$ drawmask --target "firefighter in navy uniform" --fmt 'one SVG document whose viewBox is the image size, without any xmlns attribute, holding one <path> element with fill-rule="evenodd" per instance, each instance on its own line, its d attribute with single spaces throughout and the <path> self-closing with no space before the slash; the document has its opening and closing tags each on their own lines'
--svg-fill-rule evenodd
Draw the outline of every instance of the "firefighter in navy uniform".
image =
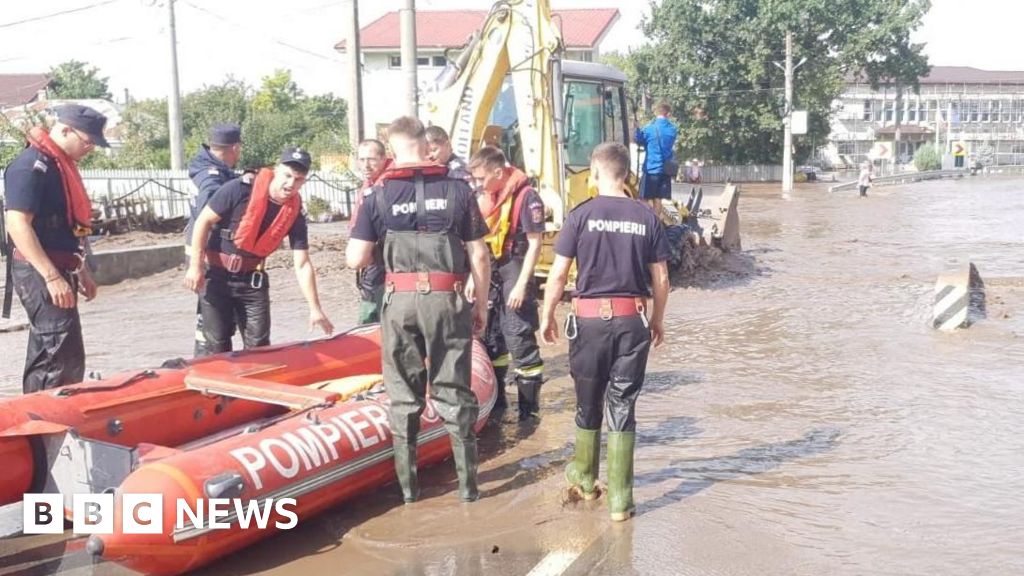
<svg viewBox="0 0 1024 576">
<path fill-rule="evenodd" d="M 9 316 L 12 287 L 16 291 L 28 317 L 30 328 L 23 378 L 23 390 L 26 394 L 82 381 L 85 368 L 85 355 L 77 293 L 89 300 L 95 297 L 97 289 L 83 256 L 83 238 L 89 234 L 92 217 L 91 205 L 76 164 L 97 146 L 109 147 L 103 133 L 107 118 L 91 108 L 70 103 L 56 110 L 57 120 L 48 132 L 36 126 L 27 133 L 29 145 L 5 170 L 6 227 L 14 250 L 8 259 L 9 273 L 5 288 L 4 317 Z"/>
<path fill-rule="evenodd" d="M 600 451 L 600 437 L 605 402 L 608 415 L 608 504 L 613 521 L 628 520 L 634 509 L 632 494 L 635 435 L 635 403 L 643 385 L 650 346 L 660 346 L 664 335 L 663 320 L 669 288 L 667 266 L 669 247 L 663 227 L 650 207 L 628 197 L 624 189 L 630 163 L 628 149 L 617 143 L 606 143 L 595 148 L 591 161 L 592 176 L 600 195 L 577 206 L 568 216 L 555 244 L 556 258 L 548 279 L 541 329 L 545 342 L 553 345 L 558 335 L 554 313 L 562 295 L 572 261 L 577 263 L 577 292 L 565 325 L 565 335 L 570 341 L 569 362 L 576 393 L 576 430 L 575 457 L 565 469 L 570 488 L 588 499 L 596 498 Z M 647 299 L 653 290 L 653 306 L 649 318 Z"/>
<path fill-rule="evenodd" d="M 193 227 L 196 219 L 216 191 L 226 183 L 236 177 L 234 169 L 241 157 L 242 148 L 241 129 L 240 125 L 229 123 L 218 123 L 211 126 L 208 143 L 201 145 L 200 149 L 190 162 L 188 168 L 189 177 L 198 190 L 185 231 L 186 251 L 189 251 Z M 194 357 L 206 356 L 202 322 L 201 303 L 197 301 L 196 312 L 196 324 L 194 348 Z"/>
<path fill-rule="evenodd" d="M 308 231 L 299 191 L 311 166 L 310 154 L 301 148 L 285 149 L 279 162 L 274 168 L 246 174 L 225 184 L 212 197 L 197 218 L 192 236 L 190 264 L 184 280 L 185 286 L 199 294 L 207 354 L 232 351 L 232 335 L 238 327 L 245 349 L 269 345 L 271 324 L 268 276 L 264 270 L 264 259 L 277 249 L 287 235 L 293 254 L 294 267 L 300 288 L 309 305 L 311 329 L 318 327 L 328 334 L 333 333 L 333 327 L 321 308 L 316 285 L 315 270 L 308 253 Z"/>
<path fill-rule="evenodd" d="M 365 201 L 346 250 L 347 266 L 359 269 L 371 261 L 376 242 L 384 241 L 383 260 L 386 269 L 384 302 L 381 313 L 382 353 L 384 382 L 389 398 L 396 470 L 405 503 L 418 499 L 416 456 L 417 438 L 428 381 L 432 400 L 448 431 L 459 481 L 459 498 L 467 503 L 480 497 L 476 481 L 477 447 L 474 427 L 480 408 L 471 387 L 471 339 L 486 323 L 486 295 L 490 261 L 483 238 L 487 231 L 468 183 L 447 177 L 447 168 L 427 161 L 424 124 L 412 117 L 401 117 L 390 124 L 388 134 L 395 162 Z M 470 273 L 478 287 L 474 305 L 464 299 L 461 292 Z"/>
<path fill-rule="evenodd" d="M 498 407 L 506 406 L 504 387 L 507 370 L 512 367 L 518 388 L 518 413 L 520 421 L 536 418 L 539 412 L 539 394 L 543 378 L 543 364 L 535 333 L 539 326 L 538 289 L 534 273 L 540 254 L 545 214 L 541 198 L 522 171 L 508 166 L 503 152 L 495 147 L 485 146 L 472 157 L 469 167 L 473 182 L 480 188 L 478 200 L 489 230 L 486 240 L 492 256 L 492 272 L 489 296 L 489 316 L 485 340 L 499 386 Z"/>
</svg>

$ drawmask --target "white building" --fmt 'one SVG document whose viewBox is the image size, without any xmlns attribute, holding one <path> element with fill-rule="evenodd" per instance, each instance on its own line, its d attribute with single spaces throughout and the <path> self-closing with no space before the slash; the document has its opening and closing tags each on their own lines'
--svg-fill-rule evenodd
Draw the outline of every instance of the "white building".
<svg viewBox="0 0 1024 576">
<path fill-rule="evenodd" d="M 360 30 L 360 41 L 362 66 L 364 129 L 367 136 L 378 134 L 388 123 L 405 110 L 404 80 L 401 69 L 399 12 L 388 13 Z M 416 10 L 416 27 L 418 78 L 421 89 L 432 82 L 445 65 L 445 51 L 462 48 L 471 34 L 483 25 L 487 12 L 483 10 L 458 10 L 446 11 Z M 600 53 L 600 45 L 619 16 L 618 9 L 578 9 L 574 10 L 552 10 L 552 18 L 561 28 L 567 59 L 589 61 L 596 61 Z M 345 42 L 341 41 L 334 47 L 340 52 L 345 52 Z"/>
<path fill-rule="evenodd" d="M 896 155 L 900 162 L 909 163 L 918 148 L 928 142 L 935 144 L 937 137 L 943 153 L 950 153 L 950 141 L 963 144 L 968 154 L 993 164 L 1024 164 L 1024 71 L 989 71 L 966 67 L 934 66 L 927 77 L 920 80 L 920 94 L 904 91 L 902 108 L 897 112 L 894 88 L 875 90 L 864 80 L 851 80 L 837 103 L 840 111 L 834 117 L 828 145 L 821 151 L 823 156 L 836 165 L 854 165 L 864 160 L 875 143 L 894 143 L 895 121 L 899 114 L 901 138 Z"/>
</svg>

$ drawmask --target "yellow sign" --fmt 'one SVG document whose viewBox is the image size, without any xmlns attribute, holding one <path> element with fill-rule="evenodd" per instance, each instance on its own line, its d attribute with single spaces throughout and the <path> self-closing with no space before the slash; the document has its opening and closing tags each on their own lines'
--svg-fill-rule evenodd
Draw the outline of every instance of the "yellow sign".
<svg viewBox="0 0 1024 576">
<path fill-rule="evenodd" d="M 954 141 L 952 144 L 952 151 L 954 157 L 962 157 L 966 156 L 966 148 L 965 144 L 961 141 Z"/>
</svg>

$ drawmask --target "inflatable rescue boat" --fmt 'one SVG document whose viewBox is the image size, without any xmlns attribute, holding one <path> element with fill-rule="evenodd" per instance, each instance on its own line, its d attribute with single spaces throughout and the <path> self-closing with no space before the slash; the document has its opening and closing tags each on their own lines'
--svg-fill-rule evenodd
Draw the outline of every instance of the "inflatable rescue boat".
<svg viewBox="0 0 1024 576">
<path fill-rule="evenodd" d="M 137 372 L 0 401 L 0 505 L 20 501 L 24 493 L 58 493 L 64 496 L 65 512 L 70 519 L 73 494 L 114 493 L 113 533 L 91 535 L 86 547 L 92 555 L 108 559 L 145 574 L 177 574 L 199 567 L 359 494 L 395 480 L 387 398 L 382 385 L 379 328 L 368 325 L 331 338 L 167 363 L 162 368 Z M 451 454 L 451 444 L 441 419 L 429 399 L 420 424 L 418 463 L 422 467 L 442 460 Z M 126 495 L 162 495 L 162 523 L 149 534 L 128 533 L 122 522 Z M 483 346 L 472 343 L 472 388 L 480 404 L 477 431 L 484 425 L 496 399 L 495 378 Z M 244 503 L 243 507 L 227 508 L 217 528 L 193 518 L 214 500 Z"/>
</svg>

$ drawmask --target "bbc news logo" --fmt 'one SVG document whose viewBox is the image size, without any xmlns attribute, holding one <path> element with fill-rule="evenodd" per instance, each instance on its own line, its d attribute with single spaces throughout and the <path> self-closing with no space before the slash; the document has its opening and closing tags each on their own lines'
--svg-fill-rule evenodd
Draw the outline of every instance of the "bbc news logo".
<svg viewBox="0 0 1024 576">
<path fill-rule="evenodd" d="M 252 500 L 218 498 L 193 501 L 177 498 L 175 504 L 175 532 L 197 529 L 202 530 L 217 530 L 230 529 L 236 524 L 242 529 L 256 528 L 265 530 L 270 526 L 280 530 L 292 529 L 297 525 L 296 500 L 291 498 Z M 127 534 L 162 534 L 164 530 L 164 496 L 160 494 L 124 494 L 119 496 L 121 501 L 121 532 Z M 113 534 L 115 509 L 115 494 L 74 494 L 72 500 L 72 515 L 73 531 L 77 534 Z M 23 525 L 25 534 L 61 534 L 64 530 L 64 497 L 60 494 L 25 494 L 23 500 Z"/>
</svg>

